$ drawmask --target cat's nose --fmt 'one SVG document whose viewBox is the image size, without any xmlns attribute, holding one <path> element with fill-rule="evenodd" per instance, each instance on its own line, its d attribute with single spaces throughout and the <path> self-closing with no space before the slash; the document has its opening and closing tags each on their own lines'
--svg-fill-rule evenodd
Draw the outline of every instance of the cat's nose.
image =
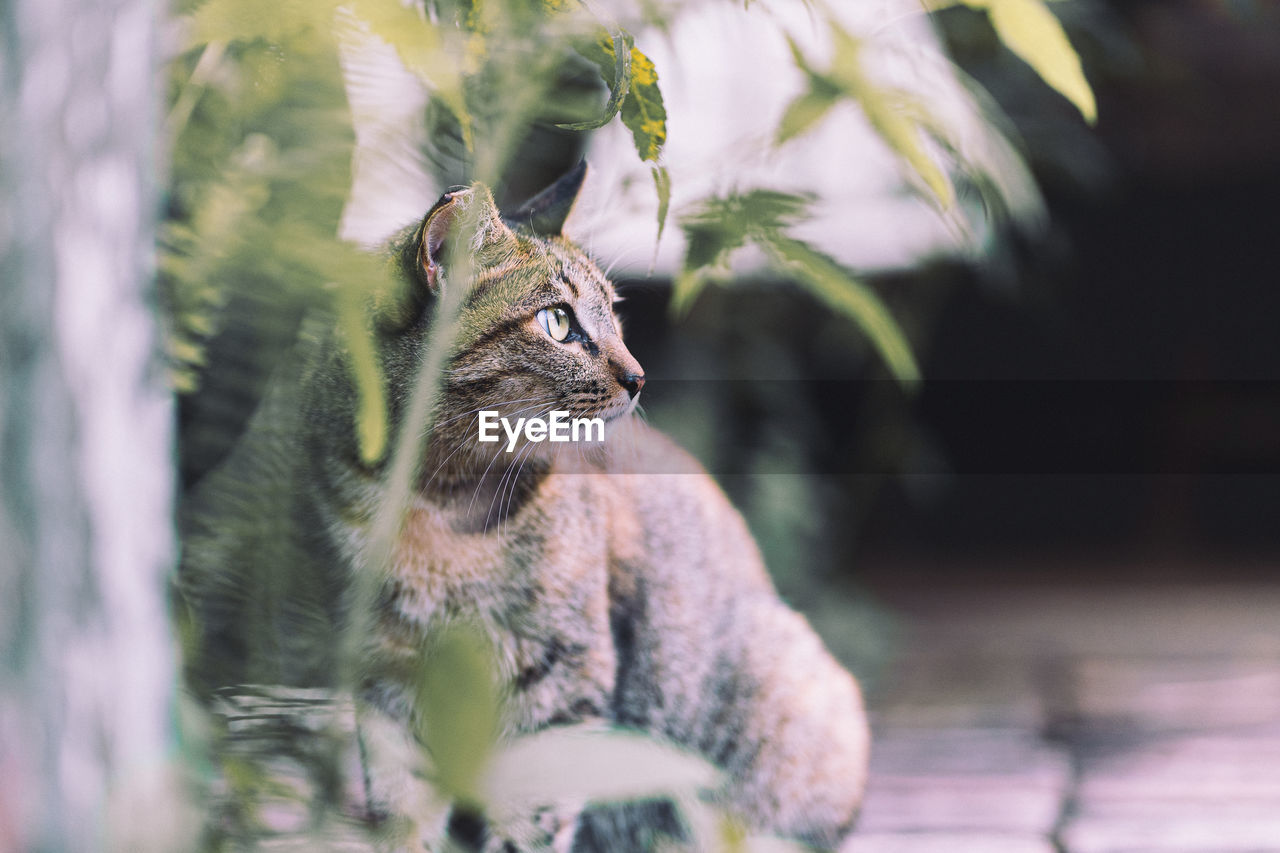
<svg viewBox="0 0 1280 853">
<path fill-rule="evenodd" d="M 646 382 L 642 367 L 634 357 L 622 346 L 611 352 L 609 358 L 609 364 L 610 370 L 616 380 L 629 394 L 630 398 L 634 399 L 640 392 Z"/>
<path fill-rule="evenodd" d="M 620 383 L 628 392 L 631 398 L 635 397 L 639 394 L 645 383 L 645 378 L 644 374 L 627 372 L 622 374 L 618 377 Z"/>
</svg>

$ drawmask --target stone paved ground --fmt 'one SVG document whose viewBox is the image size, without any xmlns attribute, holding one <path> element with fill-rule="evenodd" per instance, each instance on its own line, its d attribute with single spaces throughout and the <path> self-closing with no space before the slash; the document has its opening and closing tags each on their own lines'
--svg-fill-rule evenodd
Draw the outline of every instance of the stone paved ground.
<svg viewBox="0 0 1280 853">
<path fill-rule="evenodd" d="M 1209 585 L 983 586 L 971 589 L 903 588 L 882 594 L 900 617 L 904 638 L 897 658 L 871 696 L 876 743 L 866 807 L 852 853 L 1236 853 L 1280 850 L 1280 582 Z"/>
</svg>

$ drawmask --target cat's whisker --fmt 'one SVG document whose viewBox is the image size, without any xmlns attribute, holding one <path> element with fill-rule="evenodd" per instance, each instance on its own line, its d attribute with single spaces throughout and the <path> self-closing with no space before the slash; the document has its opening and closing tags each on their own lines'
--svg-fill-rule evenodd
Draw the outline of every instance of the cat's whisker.
<svg viewBox="0 0 1280 853">
<path fill-rule="evenodd" d="M 501 511 L 499 522 L 499 533 L 501 533 L 501 525 L 503 521 L 509 518 L 512 504 L 515 494 L 518 480 L 525 464 L 533 455 L 532 449 L 534 445 L 529 445 L 529 451 L 525 453 L 523 458 L 520 462 L 515 474 L 512 478 L 508 496 L 506 509 Z"/>
<path fill-rule="evenodd" d="M 637 437 L 637 431 L 634 429 L 629 429 L 624 432 L 623 442 L 624 448 L 624 454 L 629 457 L 629 465 L 628 470 L 634 471 L 638 471 L 640 458 Z"/>
<path fill-rule="evenodd" d="M 526 398 L 485 405 L 442 422 L 440 426 L 453 422 L 469 415 L 474 415 L 478 426 L 479 412 L 492 408 L 497 409 L 502 406 L 536 399 L 531 405 L 535 406 L 544 404 L 555 397 L 545 397 L 541 398 Z M 421 487 L 420 491 L 426 491 L 436 477 L 449 461 L 461 450 L 474 440 L 464 432 L 453 447 L 452 451 L 444 458 Z"/>
<path fill-rule="evenodd" d="M 445 466 L 463 447 L 467 446 L 469 442 L 468 437 L 464 434 L 455 444 L 454 448 L 436 468 L 428 479 L 422 486 L 420 490 L 425 492 L 440 472 Z"/>
<path fill-rule="evenodd" d="M 483 532 L 488 533 L 495 506 L 501 508 L 501 500 L 507 479 L 514 469 L 516 459 L 525 450 L 522 448 L 517 451 L 517 455 L 508 462 L 505 467 L 486 512 Z M 501 516 L 497 520 L 500 535 Z"/>
<path fill-rule="evenodd" d="M 520 471 L 515 468 L 517 461 L 523 467 L 522 457 L 526 458 L 530 455 L 536 445 L 532 443 L 528 443 L 518 450 L 515 457 L 508 465 L 501 480 L 499 481 L 495 497 L 491 502 L 486 518 L 485 530 L 488 530 L 488 522 L 496 503 L 499 513 L 497 520 L 500 535 L 501 533 L 501 525 L 504 518 L 502 508 L 503 493 L 506 488 L 510 488 L 510 495 L 514 496 L 515 483 Z M 505 487 L 504 483 L 513 470 L 517 471 L 510 481 Z M 548 409 L 532 417 L 544 417 L 552 410 Z"/>
<path fill-rule="evenodd" d="M 507 466 L 503 476 L 498 485 L 495 496 L 491 503 L 489 512 L 486 516 L 486 530 L 488 525 L 488 520 L 496 506 L 498 513 L 496 519 L 499 534 L 501 534 L 501 526 L 504 518 L 503 511 L 503 497 L 508 488 L 514 496 L 515 483 L 518 472 L 517 466 L 525 456 L 531 453 L 535 445 L 530 442 L 516 451 L 514 456 Z"/>
<path fill-rule="evenodd" d="M 476 484 L 466 515 L 470 517 L 476 501 L 490 470 L 497 461 L 500 456 L 506 452 L 500 444 L 492 459 L 481 475 Z"/>
<path fill-rule="evenodd" d="M 469 517 L 479 495 L 479 493 L 490 471 L 500 455 L 507 452 L 500 438 L 498 444 L 498 448 L 489 464 L 485 469 L 476 485 L 472 498 L 467 511 Z M 536 409 L 547 401 L 523 407 L 517 410 L 508 417 L 520 417 L 521 413 Z"/>
<path fill-rule="evenodd" d="M 640 250 L 623 250 L 618 253 L 616 257 L 609 262 L 602 272 L 606 279 L 610 278 L 614 269 L 624 261 L 631 262 L 634 258 L 642 256 Z"/>
</svg>

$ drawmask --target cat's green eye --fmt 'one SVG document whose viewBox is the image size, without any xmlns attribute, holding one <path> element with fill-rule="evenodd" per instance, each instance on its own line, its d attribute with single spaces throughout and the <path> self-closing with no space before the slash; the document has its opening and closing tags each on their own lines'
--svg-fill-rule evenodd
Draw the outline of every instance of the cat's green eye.
<svg viewBox="0 0 1280 853">
<path fill-rule="evenodd" d="M 551 338 L 558 342 L 563 342 L 569 334 L 571 326 L 568 313 L 565 309 L 557 307 L 538 311 L 536 318 L 539 323 Z"/>
</svg>

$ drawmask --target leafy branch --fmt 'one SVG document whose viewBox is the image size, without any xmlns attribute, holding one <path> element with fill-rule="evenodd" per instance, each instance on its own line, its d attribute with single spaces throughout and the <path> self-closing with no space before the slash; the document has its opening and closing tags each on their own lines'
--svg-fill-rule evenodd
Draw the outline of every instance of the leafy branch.
<svg viewBox="0 0 1280 853">
<path fill-rule="evenodd" d="M 909 388 L 921 377 L 904 332 L 875 291 L 841 267 L 834 259 L 791 235 L 789 230 L 805 219 L 813 197 L 760 189 L 743 194 L 712 199 L 681 220 L 688 246 L 684 267 L 676 279 L 672 310 L 683 312 L 717 271 L 727 271 L 730 254 L 750 244 L 764 250 L 779 267 L 830 308 L 853 319 L 866 334 L 895 378 Z"/>
<path fill-rule="evenodd" d="M 777 143 L 781 144 L 811 129 L 843 98 L 849 98 L 859 104 L 871 126 L 923 181 L 941 207 L 948 208 L 954 201 L 954 191 L 947 176 L 927 152 L 921 142 L 921 129 L 913 117 L 924 112 L 906 93 L 884 88 L 870 79 L 864 66 L 862 43 L 833 21 L 828 21 L 834 44 L 834 55 L 830 68 L 824 71 L 816 70 L 790 35 L 788 41 L 796 64 L 808 78 L 810 89 L 791 103 L 783 117 L 777 135 Z"/>
</svg>

